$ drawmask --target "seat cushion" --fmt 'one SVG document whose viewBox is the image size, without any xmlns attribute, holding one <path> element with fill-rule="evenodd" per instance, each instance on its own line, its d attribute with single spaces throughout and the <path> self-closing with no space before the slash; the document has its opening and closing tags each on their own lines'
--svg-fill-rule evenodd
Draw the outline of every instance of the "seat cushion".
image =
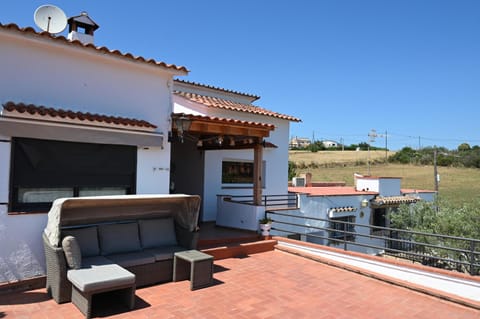
<svg viewBox="0 0 480 319">
<path fill-rule="evenodd" d="M 154 256 L 156 261 L 161 261 L 170 259 L 174 259 L 173 258 L 175 252 L 183 251 L 187 250 L 187 249 L 181 246 L 166 246 L 164 247 L 159 247 L 147 249 L 144 251 L 146 252 L 153 255 Z"/>
<path fill-rule="evenodd" d="M 82 264 L 82 257 L 80 247 L 75 237 L 69 235 L 69 236 L 64 237 L 62 241 L 62 249 L 63 249 L 68 266 L 73 269 L 77 269 L 81 268 Z"/>
<path fill-rule="evenodd" d="M 134 252 L 117 254 L 109 255 L 105 256 L 106 258 L 119 265 L 123 267 L 131 267 L 136 266 L 153 263 L 155 262 L 155 257 L 151 254 L 146 252 L 140 251 L 138 252 Z"/>
<path fill-rule="evenodd" d="M 177 244 L 174 221 L 172 217 L 166 217 L 168 218 L 148 219 L 143 219 L 138 221 L 139 226 L 142 245 L 143 248 L 151 248 L 161 246 L 176 246 Z"/>
<path fill-rule="evenodd" d="M 70 282 L 82 292 L 94 292 L 99 290 L 114 289 L 117 287 L 127 285 L 135 285 L 135 275 L 116 264 L 104 264 L 102 265 L 96 265 L 89 267 L 78 269 L 72 269 L 67 271 L 67 277 Z"/>
<path fill-rule="evenodd" d="M 77 241 L 80 247 L 82 257 L 98 256 L 100 252 L 98 241 L 97 226 L 92 226 L 90 227 L 77 228 L 67 229 L 62 229 L 62 236 L 73 236 Z"/>
<path fill-rule="evenodd" d="M 117 224 L 99 225 L 99 239 L 101 251 L 101 255 L 109 255 L 128 252 L 140 251 L 141 249 L 140 241 L 138 231 L 138 227 L 137 223 L 126 223 L 122 224 Z"/>
</svg>

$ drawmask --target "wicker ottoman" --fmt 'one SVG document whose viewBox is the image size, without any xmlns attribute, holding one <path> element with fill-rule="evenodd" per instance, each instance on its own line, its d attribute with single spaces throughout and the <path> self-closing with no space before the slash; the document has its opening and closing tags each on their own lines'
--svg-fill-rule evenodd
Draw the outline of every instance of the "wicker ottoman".
<svg viewBox="0 0 480 319">
<path fill-rule="evenodd" d="M 135 298 L 135 275 L 116 264 L 107 264 L 103 265 L 98 265 L 86 268 L 71 270 L 67 271 L 67 278 L 72 284 L 72 293 L 71 300 L 76 306 L 87 318 L 91 318 L 92 308 L 92 299 L 93 295 L 104 292 L 117 291 L 130 310 L 133 309 Z"/>
<path fill-rule="evenodd" d="M 177 252 L 174 254 L 173 279 L 174 282 L 186 279 L 190 279 L 190 286 L 191 290 L 208 286 L 212 284 L 213 280 L 213 256 L 204 253 L 196 250 L 188 250 L 186 251 Z"/>
</svg>

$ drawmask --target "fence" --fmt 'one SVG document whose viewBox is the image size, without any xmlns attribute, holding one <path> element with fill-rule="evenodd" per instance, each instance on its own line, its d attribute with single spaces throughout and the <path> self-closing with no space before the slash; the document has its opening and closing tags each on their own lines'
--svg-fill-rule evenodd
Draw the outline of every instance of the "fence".
<svg viewBox="0 0 480 319">
<path fill-rule="evenodd" d="M 344 221 L 294 215 L 287 212 L 268 210 L 265 214 L 273 220 L 272 231 L 273 235 L 285 236 L 298 239 L 307 238 L 314 238 L 319 239 L 329 246 L 343 246 L 343 249 L 348 250 L 355 246 L 365 247 L 381 251 L 385 254 L 435 267 L 469 273 L 473 275 L 480 275 L 480 240 L 397 229 L 391 228 L 360 224 Z M 322 224 L 327 226 L 312 226 L 311 223 Z"/>
</svg>

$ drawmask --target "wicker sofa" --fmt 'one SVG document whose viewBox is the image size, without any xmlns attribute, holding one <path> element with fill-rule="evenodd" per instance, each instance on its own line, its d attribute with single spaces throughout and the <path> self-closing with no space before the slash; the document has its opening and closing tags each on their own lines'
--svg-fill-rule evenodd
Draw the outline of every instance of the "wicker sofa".
<svg viewBox="0 0 480 319">
<path fill-rule="evenodd" d="M 46 258 L 47 290 L 58 304 L 71 301 L 72 285 L 66 273 L 72 270 L 68 253 L 62 243 L 66 236 L 75 238 L 80 246 L 82 267 L 87 267 L 93 263 L 111 262 L 124 268 L 135 275 L 135 286 L 139 287 L 173 280 L 173 252 L 196 248 L 198 240 L 198 217 L 201 197 L 186 195 L 127 195 L 119 196 L 59 199 L 54 202 L 48 216 L 48 222 L 43 235 L 43 240 Z"/>
</svg>

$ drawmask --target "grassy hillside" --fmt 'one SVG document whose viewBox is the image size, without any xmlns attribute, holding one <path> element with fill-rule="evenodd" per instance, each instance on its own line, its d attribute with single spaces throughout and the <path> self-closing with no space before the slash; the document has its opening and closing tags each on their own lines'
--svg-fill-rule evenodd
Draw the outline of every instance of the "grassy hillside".
<svg viewBox="0 0 480 319">
<path fill-rule="evenodd" d="M 351 151 L 347 152 L 336 151 L 319 152 L 315 153 L 309 152 L 300 152 L 290 152 L 290 161 L 295 162 L 299 166 L 305 168 L 298 168 L 296 173 L 303 173 L 308 172 L 312 173 L 313 181 L 345 181 L 348 185 L 353 186 L 353 174 L 356 172 L 362 174 L 368 174 L 368 168 L 367 164 L 368 155 L 366 151 L 355 152 Z M 458 204 L 471 201 L 478 198 L 480 193 L 480 169 L 462 168 L 438 167 L 438 172 L 440 175 L 439 192 L 439 196 L 443 198 Z M 434 190 L 434 171 L 433 166 L 419 166 L 395 164 L 384 164 L 385 155 L 385 151 L 370 151 L 371 164 L 370 169 L 371 176 L 402 177 L 402 188 L 423 189 Z"/>
</svg>

